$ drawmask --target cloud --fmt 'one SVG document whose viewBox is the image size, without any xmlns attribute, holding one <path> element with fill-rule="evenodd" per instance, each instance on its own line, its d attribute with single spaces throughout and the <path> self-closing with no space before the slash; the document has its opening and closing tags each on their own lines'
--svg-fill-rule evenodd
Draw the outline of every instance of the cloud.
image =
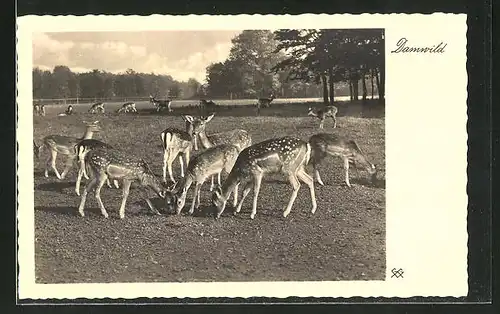
<svg viewBox="0 0 500 314">
<path fill-rule="evenodd" d="M 200 32 L 150 32 L 140 35 L 136 33 L 128 34 L 123 32 L 116 35 L 109 33 L 105 36 L 101 33 L 86 33 L 82 36 L 78 33 L 37 33 L 33 35 L 33 65 L 43 69 L 51 69 L 57 65 L 65 65 L 76 72 L 83 72 L 93 69 L 99 69 L 114 73 L 122 72 L 129 68 L 139 72 L 163 74 L 167 74 L 178 80 L 186 81 L 192 77 L 200 81 L 205 80 L 206 68 L 210 63 L 223 61 L 228 57 L 231 46 L 230 40 L 237 32 Z"/>
</svg>

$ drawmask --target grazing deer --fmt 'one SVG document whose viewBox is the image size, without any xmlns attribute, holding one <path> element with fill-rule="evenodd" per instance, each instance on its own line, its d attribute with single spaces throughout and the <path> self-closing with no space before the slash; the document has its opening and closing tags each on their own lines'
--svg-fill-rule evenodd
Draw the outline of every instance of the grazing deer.
<svg viewBox="0 0 500 314">
<path fill-rule="evenodd" d="M 348 139 L 335 134 L 323 133 L 319 133 L 310 137 L 309 142 L 311 146 L 312 152 L 310 161 L 313 165 L 315 178 L 320 185 L 324 185 L 319 174 L 318 166 L 327 155 L 340 157 L 343 159 L 345 172 L 345 182 L 350 188 L 351 186 L 349 179 L 349 164 L 353 164 L 357 170 L 356 164 L 362 165 L 368 172 L 371 176 L 372 183 L 376 180 L 377 170 L 375 165 L 369 162 L 365 155 L 354 140 Z"/>
<path fill-rule="evenodd" d="M 192 136 L 186 132 L 176 128 L 166 128 L 161 134 L 162 145 L 164 150 L 163 169 L 163 181 L 166 182 L 166 176 L 167 168 L 169 174 L 170 180 L 174 183 L 176 182 L 173 177 L 172 168 L 172 164 L 179 155 L 179 161 L 181 168 L 181 177 L 184 177 L 184 160 L 187 168 L 188 167 L 192 148 Z"/>
<path fill-rule="evenodd" d="M 47 148 L 50 153 L 46 164 L 45 173 L 45 177 L 48 177 L 49 168 L 53 169 L 58 179 L 64 179 L 64 178 L 70 169 L 77 156 L 76 155 L 74 147 L 79 142 L 84 139 L 91 139 L 94 133 L 100 131 L 100 127 L 98 121 L 90 123 L 83 121 L 86 126 L 86 130 L 82 138 L 58 135 L 52 135 L 46 136 L 43 140 L 43 146 Z M 66 166 L 61 175 L 56 168 L 56 160 L 58 153 L 67 157 Z"/>
<path fill-rule="evenodd" d="M 236 146 L 240 152 L 241 151 L 251 145 L 252 141 L 251 137 L 246 130 L 240 129 L 206 135 L 206 124 L 212 120 L 215 114 L 212 114 L 207 117 L 203 117 L 195 118 L 186 114 L 185 118 L 192 126 L 194 137 L 199 139 L 202 146 L 205 149 L 222 144 L 230 144 Z M 210 190 L 211 192 L 214 187 L 214 176 L 212 176 Z M 218 184 L 221 185 L 221 173 L 217 174 Z"/>
<path fill-rule="evenodd" d="M 92 105 L 88 112 L 93 114 L 97 113 L 101 113 L 103 114 L 105 113 L 104 104 L 105 103 L 99 102 Z"/>
<path fill-rule="evenodd" d="M 271 103 L 275 98 L 274 94 L 271 94 L 270 97 L 266 98 L 258 98 L 256 106 L 257 110 L 257 116 L 258 114 L 259 116 L 261 107 L 264 107 L 269 108 Z"/>
<path fill-rule="evenodd" d="M 325 109 L 315 110 L 311 107 L 309 107 L 308 112 L 308 116 L 315 117 L 319 119 L 320 120 L 319 129 L 323 129 L 324 122 L 327 117 L 331 117 L 333 121 L 333 128 L 336 128 L 336 115 L 338 111 L 337 107 L 333 106 L 326 106 Z"/>
<path fill-rule="evenodd" d="M 68 116 L 73 114 L 73 106 L 71 105 L 69 105 L 65 111 L 61 113 L 58 114 L 58 116 Z"/>
<path fill-rule="evenodd" d="M 138 112 L 136 108 L 136 104 L 133 102 L 126 102 L 115 112 L 119 113 L 123 113 L 121 112 L 127 113 L 131 112 L 136 113 Z"/>
<path fill-rule="evenodd" d="M 167 192 L 166 203 L 171 206 L 175 206 L 175 212 L 179 215 L 185 204 L 187 193 L 191 185 L 195 182 L 195 187 L 192 201 L 189 213 L 193 214 L 195 207 L 198 208 L 200 204 L 200 193 L 201 187 L 207 178 L 223 171 L 230 172 L 237 158 L 239 151 L 235 145 L 223 144 L 209 148 L 193 158 L 190 163 L 185 176 L 177 183 L 171 192 Z M 234 206 L 236 206 L 237 198 L 237 186 L 234 195 Z"/>
<path fill-rule="evenodd" d="M 87 153 L 94 149 L 114 149 L 112 146 L 101 141 L 93 139 L 85 139 L 78 142 L 75 146 L 75 153 L 77 157 L 77 161 L 79 165 L 78 175 L 75 187 L 75 191 L 78 196 L 80 196 L 80 185 L 82 176 L 85 176 L 86 179 L 89 180 L 86 169 L 85 164 L 85 157 Z M 119 188 L 118 180 L 114 180 L 114 184 L 117 189 Z M 111 188 L 111 184 L 108 178 L 107 185 Z"/>
<path fill-rule="evenodd" d="M 92 179 L 87 185 L 82 194 L 79 208 L 79 212 L 82 217 L 84 216 L 84 209 L 87 195 L 95 186 L 95 196 L 98 202 L 103 216 L 108 219 L 108 214 L 101 199 L 100 194 L 101 188 L 108 179 L 113 180 L 120 180 L 124 183 L 122 188 L 123 196 L 119 211 L 119 215 L 122 220 L 125 216 L 125 207 L 131 184 L 135 181 L 139 182 L 142 196 L 147 203 L 151 212 L 161 215 L 151 202 L 144 188 L 151 188 L 160 198 L 165 198 L 166 190 L 162 185 L 159 179 L 153 174 L 148 165 L 143 159 L 132 157 L 116 149 L 104 149 L 100 148 L 89 151 L 85 157 L 85 164 L 92 173 Z"/>
<path fill-rule="evenodd" d="M 288 179 L 293 188 L 293 191 L 287 206 L 283 213 L 283 217 L 287 217 L 290 212 L 299 190 L 301 181 L 307 184 L 309 188 L 312 201 L 312 208 L 311 212 L 314 213 L 317 207 L 313 179 L 305 172 L 305 167 L 310 158 L 311 152 L 311 148 L 310 144 L 298 138 L 288 136 L 284 137 L 271 139 L 255 144 L 241 151 L 231 171 L 221 187 L 219 186 L 212 196 L 212 202 L 217 208 L 216 218 L 220 217 L 225 208 L 227 200 L 239 184 L 243 184 L 243 193 L 240 201 L 236 208 L 235 213 L 238 213 L 241 209 L 243 202 L 252 188 L 254 193 L 251 219 L 255 218 L 257 207 L 257 202 L 262 180 L 265 174 L 281 173 L 288 177 Z"/>
<path fill-rule="evenodd" d="M 41 116 L 45 116 L 45 105 L 35 104 L 34 107 L 34 111 L 35 115 Z"/>
<path fill-rule="evenodd" d="M 172 101 L 170 99 L 164 100 L 158 100 L 154 97 L 150 95 L 149 97 L 150 99 L 150 103 L 151 103 L 157 108 L 157 112 L 166 108 L 167 108 L 168 112 L 172 112 L 171 105 Z"/>
<path fill-rule="evenodd" d="M 216 112 L 217 106 L 217 104 L 211 100 L 209 100 L 201 99 L 199 103 L 200 108 L 202 113 L 211 113 Z"/>
</svg>

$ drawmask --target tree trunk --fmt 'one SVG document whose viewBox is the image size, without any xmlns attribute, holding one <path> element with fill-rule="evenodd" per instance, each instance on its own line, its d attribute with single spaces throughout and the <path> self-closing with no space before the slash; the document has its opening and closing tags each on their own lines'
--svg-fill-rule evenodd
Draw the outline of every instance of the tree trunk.
<svg viewBox="0 0 500 314">
<path fill-rule="evenodd" d="M 349 81 L 349 86 L 350 100 L 352 101 L 354 99 L 353 90 L 353 84 L 351 78 Z"/>
<path fill-rule="evenodd" d="M 322 73 L 321 78 L 323 89 L 323 101 L 325 105 L 328 104 L 328 95 L 329 97 L 328 91 L 327 78 L 325 74 L 323 74 Z"/>
<path fill-rule="evenodd" d="M 373 69 L 370 70 L 371 87 L 371 99 L 375 98 L 374 97 L 374 80 Z"/>
<path fill-rule="evenodd" d="M 330 67 L 329 72 L 329 101 L 330 105 L 334 106 L 334 84 L 333 71 Z"/>
<path fill-rule="evenodd" d="M 380 103 L 384 103 L 385 101 L 385 71 L 384 67 L 381 67 L 380 73 L 379 92 L 379 101 Z"/>
<path fill-rule="evenodd" d="M 379 94 L 379 100 L 381 96 L 380 94 L 381 90 L 380 85 L 380 81 L 378 73 L 378 71 L 379 70 L 375 69 L 375 73 L 376 83 L 377 90 Z"/>
<path fill-rule="evenodd" d="M 365 74 L 363 74 L 362 79 L 363 96 L 363 102 L 366 102 L 367 94 L 367 90 Z"/>
</svg>

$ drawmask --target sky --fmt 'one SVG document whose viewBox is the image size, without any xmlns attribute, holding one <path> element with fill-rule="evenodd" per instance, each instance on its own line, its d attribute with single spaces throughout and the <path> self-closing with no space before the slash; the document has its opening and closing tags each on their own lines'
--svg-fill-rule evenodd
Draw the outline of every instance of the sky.
<svg viewBox="0 0 500 314">
<path fill-rule="evenodd" d="M 231 39 L 240 33 L 240 29 L 235 31 L 161 31 L 139 32 L 95 32 L 33 33 L 33 67 L 38 67 L 44 70 L 51 70 L 57 65 L 65 65 L 75 72 L 83 72 L 98 69 L 114 73 L 123 72 L 129 68 L 139 72 L 171 75 L 175 79 L 179 81 L 186 81 L 190 78 L 194 78 L 201 82 L 205 80 L 206 74 L 206 68 L 210 63 L 223 61 L 228 57 L 231 46 Z"/>
</svg>

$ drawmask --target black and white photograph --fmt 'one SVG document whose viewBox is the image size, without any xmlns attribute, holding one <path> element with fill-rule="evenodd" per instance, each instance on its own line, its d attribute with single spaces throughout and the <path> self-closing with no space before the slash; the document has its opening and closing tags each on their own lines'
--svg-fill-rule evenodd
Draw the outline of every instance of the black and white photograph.
<svg viewBox="0 0 500 314">
<path fill-rule="evenodd" d="M 44 33 L 35 34 L 33 45 L 33 80 L 35 168 L 35 258 L 37 283 L 184 281 L 261 281 L 382 280 L 385 275 L 385 228 L 384 29 L 284 29 L 280 30 Z"/>
<path fill-rule="evenodd" d="M 248 284 L 287 283 L 290 295 L 314 296 L 314 292 L 294 291 L 292 284 L 308 283 L 370 285 L 375 292 L 377 283 L 418 280 L 407 253 L 402 263 L 394 264 L 399 232 L 403 233 L 401 225 L 390 230 L 406 211 L 405 225 L 425 220 L 425 212 L 409 208 L 422 205 L 403 193 L 427 193 L 434 185 L 420 188 L 419 165 L 411 163 L 420 157 L 404 148 L 424 144 L 407 130 L 417 124 L 431 131 L 436 122 L 414 107 L 400 120 L 396 116 L 406 104 L 400 102 L 395 84 L 411 85 L 414 92 L 431 90 L 392 74 L 404 70 L 389 63 L 388 56 L 401 59 L 413 51 L 417 42 L 388 35 L 390 29 L 379 23 L 325 27 L 326 23 L 300 28 L 277 23 L 264 30 L 225 22 L 225 27 L 164 29 L 98 28 L 106 17 L 100 17 L 94 27 L 78 28 L 87 17 L 72 17 L 80 22 L 58 30 L 30 25 L 23 71 L 25 93 L 19 101 L 25 125 L 24 152 L 33 141 L 32 155 L 23 173 L 33 188 L 21 212 L 29 215 L 24 226 L 31 230 L 32 251 L 20 249 L 19 258 L 26 255 L 33 268 L 31 287 L 40 285 L 66 287 L 83 284 L 140 284 L 144 294 L 148 283 L 243 283 Z M 392 180 L 392 196 L 401 211 L 393 216 L 387 209 L 386 181 Z M 449 43 L 429 41 L 435 55 L 453 49 Z M 467 247 L 457 247 L 457 268 L 460 273 Z M 457 170 L 450 165 L 440 164 L 442 177 Z M 239 295 L 238 289 L 225 288 L 218 296 Z M 168 297 L 177 296 L 171 288 L 154 296 Z M 213 296 L 214 292 L 197 290 L 194 296 Z M 440 215 L 448 215 L 451 204 L 439 203 L 444 209 Z M 391 125 L 386 115 L 392 113 L 392 141 L 387 135 Z M 412 66 L 418 67 L 424 55 L 417 56 Z M 450 193 L 455 186 L 447 186 L 445 193 Z M 462 145 L 461 138 L 451 144 Z M 432 61 L 419 66 L 434 66 Z"/>
</svg>

